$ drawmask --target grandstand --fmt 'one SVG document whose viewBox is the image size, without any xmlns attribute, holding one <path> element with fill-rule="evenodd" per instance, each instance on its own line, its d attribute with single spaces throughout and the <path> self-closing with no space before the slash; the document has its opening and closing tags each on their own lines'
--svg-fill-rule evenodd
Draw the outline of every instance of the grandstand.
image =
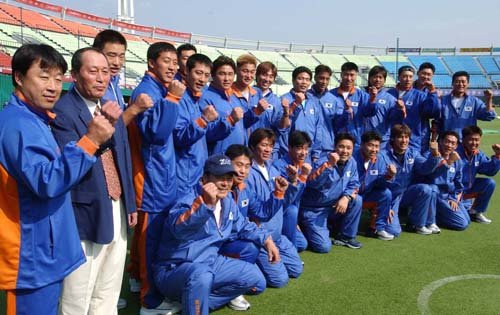
<svg viewBox="0 0 500 315">
<path fill-rule="evenodd" d="M 283 93 L 290 89 L 292 84 L 291 73 L 297 66 L 306 66 L 313 70 L 319 64 L 329 65 L 334 72 L 331 83 L 332 88 L 340 82 L 340 66 L 348 60 L 359 65 L 360 73 L 357 83 L 360 87 L 366 85 L 368 72 L 371 67 L 378 65 L 386 67 L 389 73 L 386 83 L 388 87 L 395 86 L 397 69 L 405 64 L 417 69 L 424 62 L 431 62 L 437 69 L 433 80 L 439 89 L 451 88 L 451 74 L 462 69 L 471 73 L 470 89 L 494 88 L 494 95 L 499 95 L 500 73 L 500 63 L 499 48 L 493 46 L 489 49 L 467 48 L 454 49 L 446 48 L 414 48 L 407 51 L 403 49 L 396 56 L 394 48 L 345 47 L 317 45 L 295 45 L 283 43 L 252 42 L 247 40 L 234 40 L 179 32 L 155 27 L 132 24 L 90 14 L 38 1 L 12 1 L 8 3 L 0 3 L 0 72 L 6 74 L 10 73 L 10 58 L 18 47 L 24 43 L 45 43 L 57 48 L 69 62 L 74 51 L 79 48 L 91 45 L 93 38 L 100 30 L 108 28 L 119 29 L 125 36 L 128 42 L 123 84 L 124 89 L 131 89 L 138 83 L 146 68 L 146 53 L 150 44 L 162 40 L 178 45 L 185 42 L 189 42 L 197 46 L 198 51 L 214 59 L 221 55 L 226 55 L 236 59 L 239 55 L 247 53 L 254 55 L 260 61 L 271 61 L 279 68 L 278 77 L 273 88 L 278 94 Z"/>
</svg>

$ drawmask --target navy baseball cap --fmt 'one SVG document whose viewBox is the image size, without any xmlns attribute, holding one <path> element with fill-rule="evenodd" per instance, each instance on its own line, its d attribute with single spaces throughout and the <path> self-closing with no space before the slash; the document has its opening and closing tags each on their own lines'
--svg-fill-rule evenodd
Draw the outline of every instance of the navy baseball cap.
<svg viewBox="0 0 500 315">
<path fill-rule="evenodd" d="M 204 172 L 217 176 L 225 175 L 230 173 L 234 175 L 236 173 L 233 167 L 230 159 L 226 155 L 219 154 L 213 155 L 208 158 L 205 163 L 204 168 Z"/>
</svg>

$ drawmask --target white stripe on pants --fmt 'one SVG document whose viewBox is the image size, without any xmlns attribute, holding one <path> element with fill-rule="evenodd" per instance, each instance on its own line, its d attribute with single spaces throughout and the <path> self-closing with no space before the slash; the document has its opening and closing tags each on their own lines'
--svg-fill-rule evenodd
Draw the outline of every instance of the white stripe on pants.
<svg viewBox="0 0 500 315">
<path fill-rule="evenodd" d="M 127 242 L 127 222 L 125 213 L 122 202 L 118 201 L 112 201 L 113 210 L 114 236 L 112 242 L 108 244 L 99 244 L 89 241 L 81 241 L 82 247 L 86 257 L 87 261 L 76 270 L 64 279 L 60 303 L 59 315 L 110 315 L 117 314 L 117 304 L 121 288 L 123 274 L 126 256 Z"/>
</svg>

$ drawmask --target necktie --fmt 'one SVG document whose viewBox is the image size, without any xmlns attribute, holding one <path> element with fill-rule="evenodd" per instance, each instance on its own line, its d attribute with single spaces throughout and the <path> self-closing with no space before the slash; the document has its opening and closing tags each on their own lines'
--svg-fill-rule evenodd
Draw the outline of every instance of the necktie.
<svg viewBox="0 0 500 315">
<path fill-rule="evenodd" d="M 108 192 L 109 197 L 114 200 L 118 200 L 122 194 L 121 186 L 113 155 L 111 150 L 108 149 L 101 154 L 101 160 L 103 167 L 105 177 L 106 185 Z M 94 115 L 100 115 L 100 106 L 97 104 L 96 109 Z"/>
</svg>

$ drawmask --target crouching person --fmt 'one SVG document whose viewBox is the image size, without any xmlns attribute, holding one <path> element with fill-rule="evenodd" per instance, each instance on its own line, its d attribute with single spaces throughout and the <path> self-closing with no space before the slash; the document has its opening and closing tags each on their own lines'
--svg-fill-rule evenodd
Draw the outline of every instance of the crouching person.
<svg viewBox="0 0 500 315">
<path fill-rule="evenodd" d="M 201 186 L 198 190 L 181 198 L 166 217 L 161 238 L 161 243 L 153 264 L 153 271 L 155 283 L 160 292 L 170 299 L 182 302 L 183 314 L 208 314 L 209 310 L 218 309 L 237 297 L 248 292 L 259 294 L 266 288 L 266 279 L 255 264 L 219 255 L 219 250 L 222 243 L 236 231 L 240 239 L 253 241 L 257 245 L 267 249 L 269 261 L 274 263 L 280 261 L 279 252 L 269 234 L 244 218 L 240 212 L 230 193 L 235 172 L 230 160 L 224 155 L 213 155 L 206 161 Z"/>
</svg>

